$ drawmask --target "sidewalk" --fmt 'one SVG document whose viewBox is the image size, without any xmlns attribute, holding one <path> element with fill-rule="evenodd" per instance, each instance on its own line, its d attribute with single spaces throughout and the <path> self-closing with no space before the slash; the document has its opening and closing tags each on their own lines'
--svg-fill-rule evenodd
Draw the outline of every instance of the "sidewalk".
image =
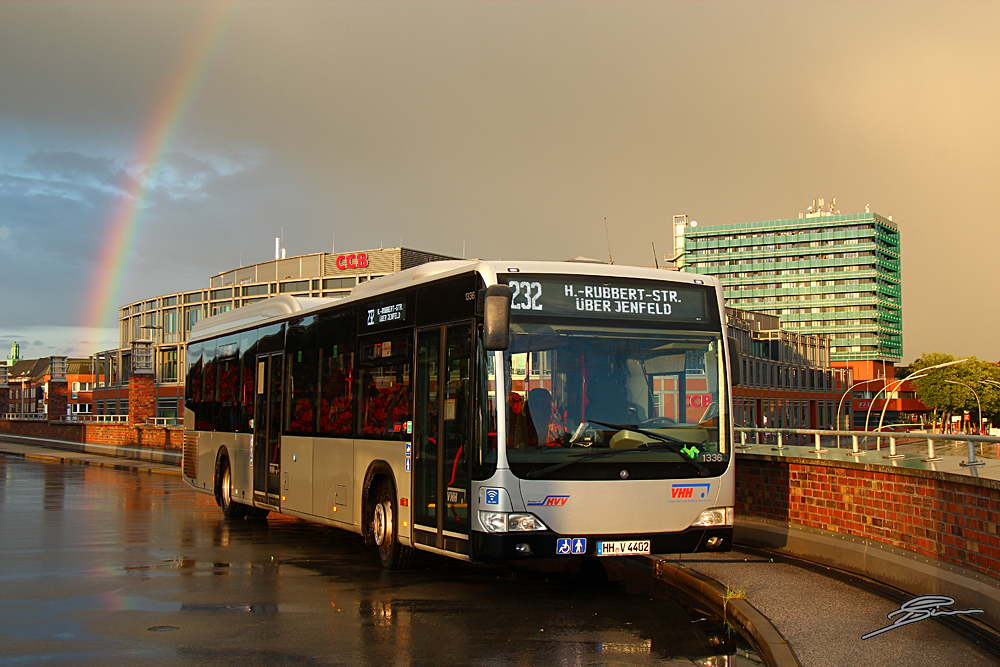
<svg viewBox="0 0 1000 667">
<path fill-rule="evenodd" d="M 73 451 L 66 451 L 61 449 L 15 443 L 8 441 L 0 440 L 0 454 L 64 464 L 88 465 L 151 474 L 181 475 L 179 466 L 149 461 L 107 456 Z"/>
<path fill-rule="evenodd" d="M 913 597 L 853 575 L 750 548 L 735 548 L 732 552 L 722 554 L 685 554 L 671 557 L 657 557 L 662 578 L 669 580 L 677 572 L 694 572 L 721 583 L 731 591 L 744 594 L 746 601 L 767 618 L 788 642 L 803 667 L 840 667 L 853 665 L 888 664 L 908 667 L 939 667 L 945 665 L 1000 667 L 1000 657 L 996 655 L 1000 642 L 995 634 L 976 623 L 967 620 L 958 620 L 960 634 L 942 624 L 942 621 L 955 625 L 956 619 L 974 619 L 975 616 L 942 616 L 899 627 L 862 641 L 861 636 L 892 624 L 887 615 L 899 608 L 901 603 Z"/>
</svg>

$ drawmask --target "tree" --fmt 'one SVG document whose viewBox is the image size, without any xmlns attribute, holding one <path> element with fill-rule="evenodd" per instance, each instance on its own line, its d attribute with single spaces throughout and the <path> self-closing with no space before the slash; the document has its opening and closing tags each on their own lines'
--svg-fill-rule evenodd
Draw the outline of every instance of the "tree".
<svg viewBox="0 0 1000 667">
<path fill-rule="evenodd" d="M 928 371 L 926 377 L 919 377 L 912 381 L 918 397 L 925 405 L 935 411 L 935 421 L 939 412 L 943 423 L 953 414 L 961 414 L 968 410 L 974 422 L 978 418 L 981 403 L 982 416 L 994 421 L 1000 416 L 1000 388 L 983 381 L 1000 382 L 1000 366 L 971 357 L 966 362 Z M 922 369 L 955 360 L 954 356 L 943 353 L 925 353 L 909 366 L 913 376 L 919 375 Z M 961 384 L 952 384 L 946 381 L 956 382 Z"/>
</svg>

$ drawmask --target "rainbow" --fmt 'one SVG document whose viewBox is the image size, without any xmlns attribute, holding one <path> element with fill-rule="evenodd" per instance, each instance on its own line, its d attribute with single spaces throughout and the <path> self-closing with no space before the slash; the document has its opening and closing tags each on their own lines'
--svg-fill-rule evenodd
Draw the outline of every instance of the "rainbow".
<svg viewBox="0 0 1000 667">
<path fill-rule="evenodd" d="M 163 89 L 132 163 L 138 165 L 138 172 L 129 178 L 102 235 L 98 261 L 84 305 L 81 319 L 88 328 L 116 327 L 123 283 L 141 228 L 147 199 L 156 186 L 165 157 L 203 80 L 205 73 L 224 40 L 237 6 L 235 2 L 216 2 L 196 35 L 181 64 Z"/>
</svg>

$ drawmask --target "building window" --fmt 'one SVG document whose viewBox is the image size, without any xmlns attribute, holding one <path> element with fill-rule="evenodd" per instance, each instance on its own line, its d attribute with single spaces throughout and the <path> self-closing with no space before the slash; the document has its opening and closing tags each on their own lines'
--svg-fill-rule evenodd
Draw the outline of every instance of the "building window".
<svg viewBox="0 0 1000 667">
<path fill-rule="evenodd" d="M 202 309 L 199 305 L 195 307 L 191 307 L 185 308 L 185 331 L 190 331 L 196 323 L 202 319 Z"/>
<path fill-rule="evenodd" d="M 161 364 L 160 381 L 173 383 L 178 381 L 177 353 L 177 349 L 166 349 L 161 352 Z"/>
<path fill-rule="evenodd" d="M 268 285 L 264 284 L 262 285 L 256 285 L 246 286 L 242 288 L 243 296 L 249 296 L 264 295 L 268 294 Z"/>
<path fill-rule="evenodd" d="M 310 289 L 310 280 L 303 280 L 301 281 L 297 281 L 282 283 L 279 288 L 281 293 L 285 293 L 307 291 Z"/>
</svg>

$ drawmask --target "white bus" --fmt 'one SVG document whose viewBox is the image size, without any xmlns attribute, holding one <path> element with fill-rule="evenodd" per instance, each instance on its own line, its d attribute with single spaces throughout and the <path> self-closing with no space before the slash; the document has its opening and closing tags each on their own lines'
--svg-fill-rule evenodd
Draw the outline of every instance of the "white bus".
<svg viewBox="0 0 1000 667">
<path fill-rule="evenodd" d="M 388 569 L 404 568 L 414 548 L 476 562 L 727 550 L 731 547 L 735 501 L 730 367 L 739 368 L 727 340 L 721 287 L 714 278 L 670 271 L 583 263 L 450 261 L 429 263 L 356 286 L 349 298 L 334 301 L 280 296 L 203 320 L 195 326 L 188 348 L 183 475 L 189 486 L 215 497 L 226 518 L 253 518 L 276 512 L 361 533 Z"/>
</svg>

